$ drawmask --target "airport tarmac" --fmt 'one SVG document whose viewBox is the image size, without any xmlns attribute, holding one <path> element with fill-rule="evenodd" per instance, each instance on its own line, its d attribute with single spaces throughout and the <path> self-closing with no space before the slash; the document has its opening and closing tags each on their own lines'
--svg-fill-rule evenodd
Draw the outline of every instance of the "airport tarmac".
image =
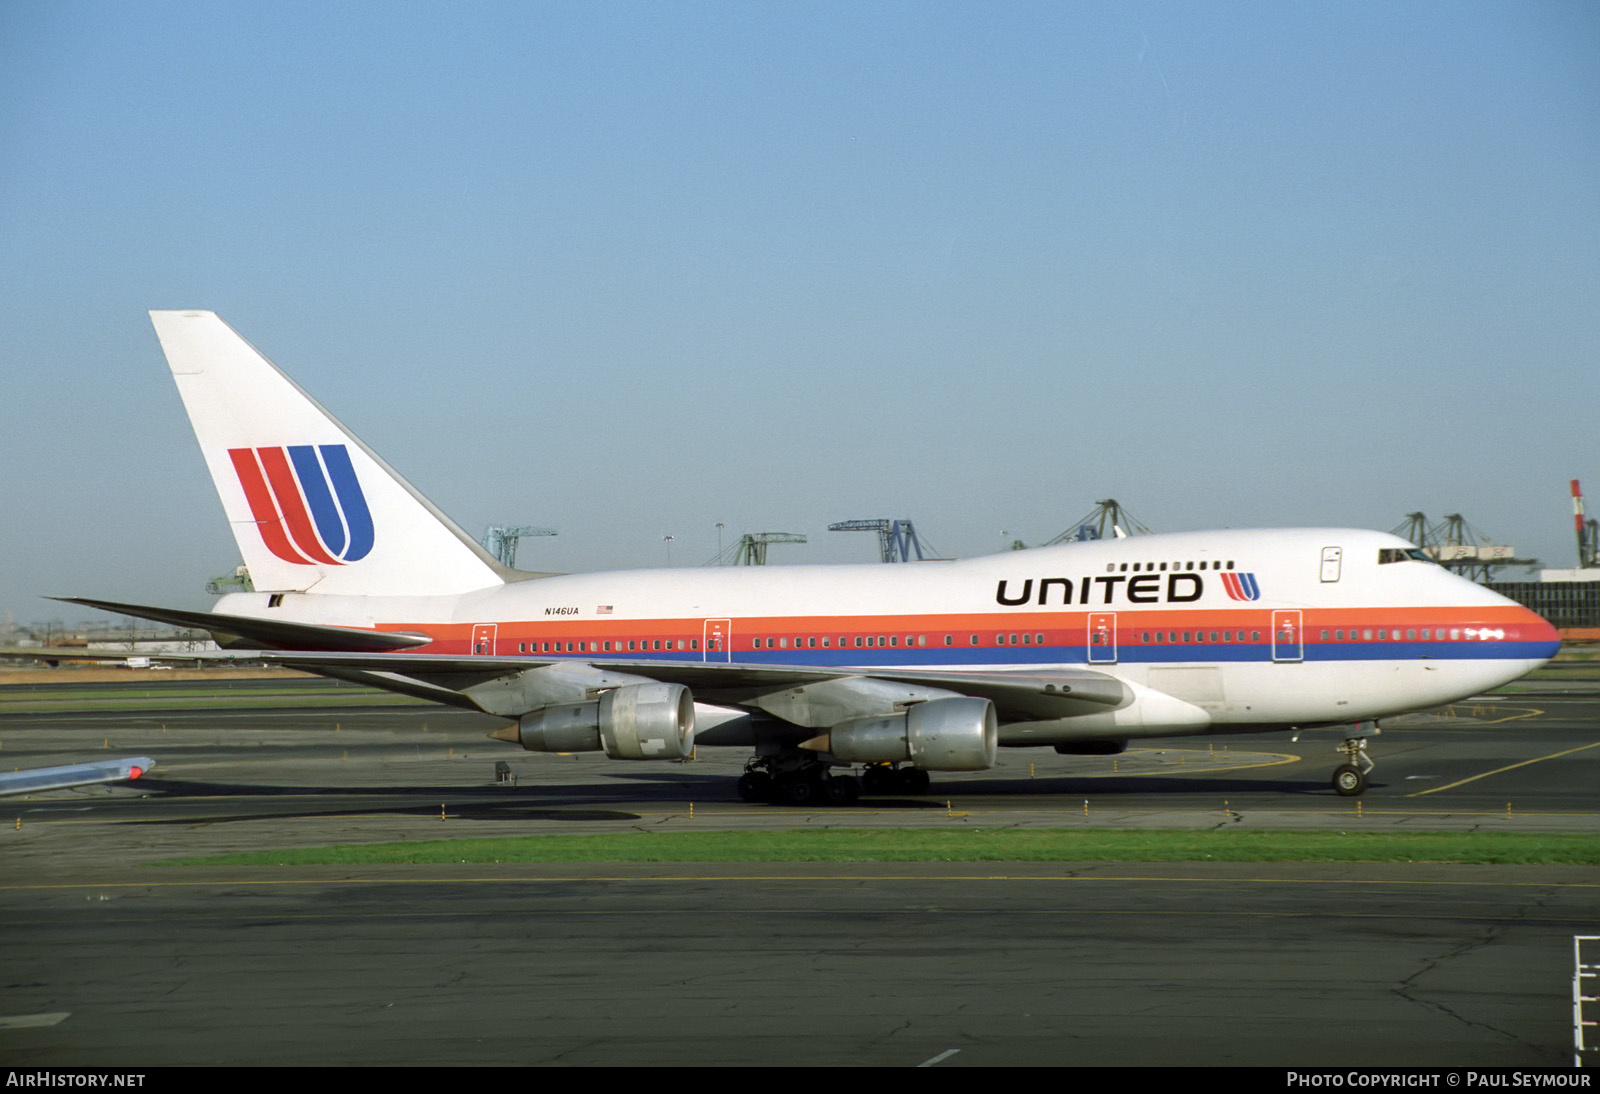
<svg viewBox="0 0 1600 1094">
<path fill-rule="evenodd" d="M 137 711 L 88 702 L 0 713 L 0 763 L 24 767 L 143 752 L 161 765 L 139 784 L 4 801 L 0 837 L 0 1063 L 12 1065 L 314 1064 L 1001 1064 L 1560 1065 L 1571 1062 L 1571 935 L 1600 932 L 1600 878 L 1592 868 L 1277 864 L 825 864 L 184 868 L 142 865 L 172 855 L 325 843 L 545 832 L 886 825 L 1218 826 L 1600 832 L 1600 701 L 1585 693 L 1502 696 L 1395 721 L 1371 746 L 1378 767 L 1363 799 L 1338 799 L 1327 786 L 1336 734 L 1166 741 L 1113 758 L 1004 751 L 996 771 L 940 778 L 926 797 L 867 800 L 845 811 L 745 805 L 730 794 L 739 755 L 661 766 L 525 754 L 482 736 L 501 722 L 429 706 L 368 706 L 346 693 L 313 705 L 223 709 L 159 698 Z M 494 783 L 496 760 L 511 765 L 516 785 Z"/>
</svg>

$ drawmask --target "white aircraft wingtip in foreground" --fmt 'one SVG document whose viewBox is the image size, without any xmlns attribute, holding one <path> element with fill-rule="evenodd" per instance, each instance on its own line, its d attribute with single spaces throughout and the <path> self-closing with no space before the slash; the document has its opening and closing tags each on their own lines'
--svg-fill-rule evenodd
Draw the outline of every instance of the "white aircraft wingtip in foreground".
<svg viewBox="0 0 1600 1094">
<path fill-rule="evenodd" d="M 1395 535 L 1344 529 L 1221 531 L 1127 537 L 932 564 L 645 570 L 575 575 L 523 574 L 503 567 L 307 394 L 210 311 L 152 312 L 158 334 L 257 592 L 225 595 L 210 615 L 100 601 L 79 601 L 150 618 L 204 622 L 231 647 L 257 649 L 265 660 L 500 715 L 514 722 L 492 736 L 535 751 L 601 751 L 617 759 L 684 759 L 698 743 L 754 750 L 738 791 L 749 800 L 850 802 L 863 790 L 925 790 L 929 772 L 981 770 L 993 764 L 997 747 L 1048 746 L 1064 753 L 1116 753 L 1132 739 L 1350 726 L 1334 789 L 1356 795 L 1366 787 L 1365 731 L 1379 718 L 1439 705 L 1515 679 L 1554 656 L 1559 636 L 1543 618 L 1436 565 Z"/>
<path fill-rule="evenodd" d="M 87 785 L 138 780 L 155 766 L 155 761 L 147 757 L 128 758 L 22 770 L 0 774 L 0 795 L 14 795 L 74 788 Z"/>
</svg>

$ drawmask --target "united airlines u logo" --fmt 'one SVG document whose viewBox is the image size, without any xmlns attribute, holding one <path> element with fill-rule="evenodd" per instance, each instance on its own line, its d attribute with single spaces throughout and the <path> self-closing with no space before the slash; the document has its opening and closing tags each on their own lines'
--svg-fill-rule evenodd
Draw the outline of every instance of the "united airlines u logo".
<svg viewBox="0 0 1600 1094">
<path fill-rule="evenodd" d="M 275 556 L 290 563 L 340 565 L 364 559 L 374 544 L 374 527 L 368 506 L 345 445 L 336 444 L 229 449 L 229 454 L 265 544 Z"/>
<path fill-rule="evenodd" d="M 1230 598 L 1239 601 L 1254 601 L 1259 599 L 1261 594 L 1259 585 L 1254 574 L 1249 572 L 1234 572 L 1228 571 L 1220 574 L 1224 588 Z"/>
</svg>

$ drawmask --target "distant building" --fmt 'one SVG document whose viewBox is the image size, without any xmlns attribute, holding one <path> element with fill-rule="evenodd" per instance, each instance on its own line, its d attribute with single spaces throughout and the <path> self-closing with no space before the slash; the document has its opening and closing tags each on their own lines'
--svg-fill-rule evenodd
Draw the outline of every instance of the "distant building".
<svg viewBox="0 0 1600 1094">
<path fill-rule="evenodd" d="M 1600 568 L 1565 569 L 1549 569 L 1540 571 L 1539 580 L 1530 582 L 1488 582 L 1489 588 L 1537 612 L 1558 628 L 1600 628 Z"/>
</svg>

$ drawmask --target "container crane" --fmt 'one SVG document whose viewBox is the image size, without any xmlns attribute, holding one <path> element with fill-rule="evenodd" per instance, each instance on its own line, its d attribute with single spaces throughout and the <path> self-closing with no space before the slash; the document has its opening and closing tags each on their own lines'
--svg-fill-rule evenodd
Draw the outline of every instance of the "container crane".
<svg viewBox="0 0 1600 1094">
<path fill-rule="evenodd" d="M 883 563 L 898 562 L 923 561 L 930 556 L 924 552 L 924 544 L 918 537 L 911 520 L 882 518 L 850 520 L 833 523 L 828 526 L 829 531 L 870 531 L 878 533 L 880 558 Z"/>
</svg>

